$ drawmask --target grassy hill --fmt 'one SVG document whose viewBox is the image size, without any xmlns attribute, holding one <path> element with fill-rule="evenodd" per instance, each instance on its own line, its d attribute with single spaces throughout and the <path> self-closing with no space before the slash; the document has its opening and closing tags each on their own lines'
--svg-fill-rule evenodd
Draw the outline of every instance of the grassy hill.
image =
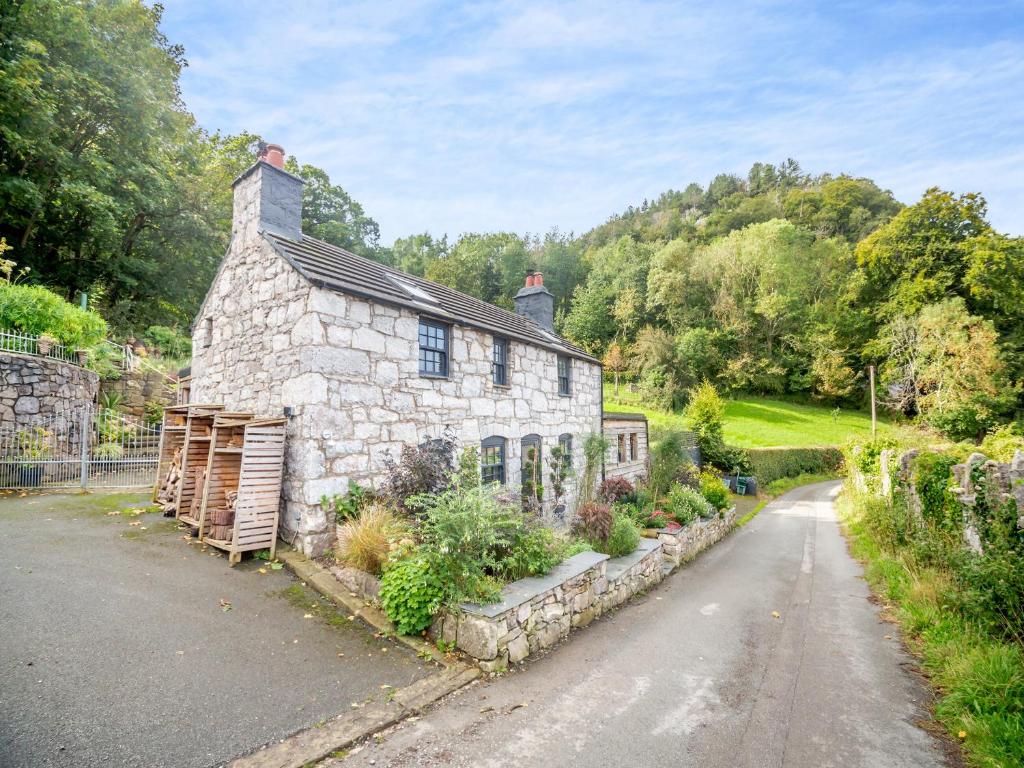
<svg viewBox="0 0 1024 768">
<path fill-rule="evenodd" d="M 755 396 L 744 396 L 726 402 L 725 438 L 728 443 L 747 448 L 762 447 L 784 447 L 839 446 L 854 438 L 870 438 L 870 413 L 842 409 L 837 413 L 828 407 L 794 403 Z M 637 395 L 629 393 L 625 387 L 620 387 L 620 397 L 615 399 L 612 386 L 605 385 L 605 410 L 641 411 L 646 413 L 654 438 L 658 431 L 687 428 L 682 414 L 665 412 L 645 406 Z M 903 428 L 880 416 L 878 423 L 878 436 L 895 435 Z"/>
</svg>

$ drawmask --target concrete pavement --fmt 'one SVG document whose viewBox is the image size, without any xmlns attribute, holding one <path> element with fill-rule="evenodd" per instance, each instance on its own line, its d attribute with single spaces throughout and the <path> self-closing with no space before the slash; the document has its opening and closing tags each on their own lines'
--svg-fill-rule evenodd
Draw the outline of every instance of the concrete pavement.
<svg viewBox="0 0 1024 768">
<path fill-rule="evenodd" d="M 472 685 L 417 722 L 404 723 L 331 766 L 353 766 L 672 766 L 917 768 L 946 765 L 943 746 L 915 723 L 927 718 L 928 690 L 909 670 L 913 660 L 901 649 L 895 627 L 880 620 L 858 566 L 848 555 L 830 504 L 839 484 L 825 483 L 799 489 L 771 503 L 753 520 L 637 602 L 571 636 L 571 641 L 518 672 L 482 685 Z"/>
<path fill-rule="evenodd" d="M 377 638 L 358 622 L 350 622 L 287 573 L 250 559 L 230 570 L 223 555 L 184 542 L 172 522 L 152 513 L 133 518 L 106 515 L 108 510 L 142 502 L 139 494 L 5 497 L 0 504 L 0 766 L 145 766 L 210 766 L 350 710 L 353 703 L 384 700 L 390 691 L 433 672 L 403 645 Z"/>
</svg>

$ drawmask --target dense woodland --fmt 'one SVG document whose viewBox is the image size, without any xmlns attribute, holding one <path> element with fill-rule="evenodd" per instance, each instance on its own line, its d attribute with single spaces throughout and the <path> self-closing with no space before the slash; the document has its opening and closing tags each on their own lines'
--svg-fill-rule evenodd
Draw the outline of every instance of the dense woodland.
<svg viewBox="0 0 1024 768">
<path fill-rule="evenodd" d="M 982 196 L 933 189 L 906 208 L 870 179 L 805 172 L 796 161 L 755 164 L 744 177 L 728 174 L 644 201 L 584 234 L 470 233 L 454 238 L 425 233 L 383 245 L 376 221 L 322 170 L 290 160 L 290 170 L 306 178 L 304 232 L 507 307 L 528 269 L 541 269 L 555 298 L 559 331 L 605 360 L 609 374 L 630 377 L 663 406 L 682 406 L 694 386 L 706 378 L 723 390 L 792 395 L 839 404 L 858 404 L 866 397 L 866 365 L 880 365 L 880 395 L 896 410 L 921 417 L 953 437 L 977 437 L 991 424 L 1012 419 L 1018 410 L 1024 367 L 1024 241 L 992 231 Z M 118 337 L 129 337 L 156 325 L 187 329 L 226 248 L 230 228 L 231 182 L 255 157 L 260 136 L 206 133 L 190 114 L 177 87 L 186 52 L 159 32 L 161 9 L 132 2 L 61 3 L 50 0 L 14 0 L 0 9 L 0 230 L 25 282 L 40 284 L 72 300 L 84 292 Z"/>
</svg>

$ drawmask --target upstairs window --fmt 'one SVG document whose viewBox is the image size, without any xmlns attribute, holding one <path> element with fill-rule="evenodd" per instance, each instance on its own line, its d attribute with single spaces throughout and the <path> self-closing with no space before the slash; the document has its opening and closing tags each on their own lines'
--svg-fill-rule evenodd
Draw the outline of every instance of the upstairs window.
<svg viewBox="0 0 1024 768">
<path fill-rule="evenodd" d="M 639 457 L 638 444 L 638 437 L 637 433 L 630 433 L 629 440 L 629 448 L 630 446 L 629 455 L 630 461 L 637 461 Z"/>
<path fill-rule="evenodd" d="M 421 375 L 431 377 L 447 377 L 449 373 L 449 330 L 448 326 L 432 321 L 421 319 L 419 323 L 419 371 Z"/>
<path fill-rule="evenodd" d="M 204 347 L 208 347 L 212 345 L 213 329 L 213 317 L 208 317 L 204 319 Z"/>
<path fill-rule="evenodd" d="M 495 483 L 503 485 L 506 480 L 506 440 L 499 436 L 492 436 L 483 440 L 481 444 L 481 474 L 483 483 Z"/>
<path fill-rule="evenodd" d="M 568 396 L 571 395 L 571 360 L 568 356 L 560 355 L 557 358 L 558 395 Z"/>
<path fill-rule="evenodd" d="M 493 337 L 493 362 L 492 377 L 494 385 L 503 386 L 508 386 L 509 360 L 509 343 L 508 339 L 497 337 Z"/>
<path fill-rule="evenodd" d="M 624 433 L 620 433 L 617 437 L 617 463 L 621 464 L 626 461 L 626 437 Z"/>
</svg>

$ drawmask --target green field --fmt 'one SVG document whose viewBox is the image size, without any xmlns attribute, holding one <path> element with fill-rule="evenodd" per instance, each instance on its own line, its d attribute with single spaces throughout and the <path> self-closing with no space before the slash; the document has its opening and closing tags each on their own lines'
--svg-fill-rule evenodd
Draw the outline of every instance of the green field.
<svg viewBox="0 0 1024 768">
<path fill-rule="evenodd" d="M 725 438 L 728 443 L 746 448 L 765 447 L 790 447 L 841 446 L 853 438 L 866 439 L 870 437 L 870 413 L 843 409 L 836 413 L 828 407 L 794 403 L 755 396 L 743 396 L 726 402 Z M 615 399 L 612 386 L 605 385 L 605 410 L 642 411 L 647 415 L 654 439 L 660 431 L 687 429 L 682 413 L 669 413 L 644 406 L 638 396 L 628 392 L 625 386 L 620 387 L 620 397 Z M 879 436 L 895 436 L 902 428 L 880 417 L 877 425 Z"/>
</svg>

